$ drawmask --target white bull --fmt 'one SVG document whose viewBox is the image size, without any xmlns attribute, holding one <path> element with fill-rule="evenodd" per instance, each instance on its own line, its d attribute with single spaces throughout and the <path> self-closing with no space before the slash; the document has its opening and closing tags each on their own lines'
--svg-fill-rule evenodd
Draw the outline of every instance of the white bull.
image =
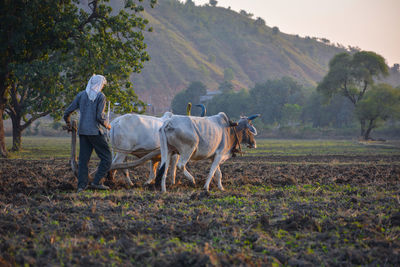
<svg viewBox="0 0 400 267">
<path fill-rule="evenodd" d="M 195 181 L 192 175 L 186 170 L 186 165 L 189 160 L 196 160 L 211 159 L 212 163 L 204 188 L 208 192 L 210 183 L 215 173 L 217 176 L 219 189 L 224 190 L 221 180 L 222 176 L 219 165 L 240 150 L 240 143 L 245 143 L 251 148 L 256 148 L 256 143 L 254 137 L 257 133 L 256 129 L 250 122 L 260 115 L 255 115 L 248 117 L 243 117 L 236 123 L 231 123 L 225 113 L 221 112 L 217 115 L 206 117 L 198 117 L 173 115 L 165 121 L 163 125 L 160 129 L 161 166 L 156 179 L 156 184 L 159 184 L 161 179 L 161 188 L 162 192 L 166 192 L 166 186 L 165 181 L 171 156 L 178 153 L 180 157 L 177 164 L 178 168 L 183 170 L 185 176 L 195 184 Z"/>
<path fill-rule="evenodd" d="M 166 112 L 161 118 L 157 117 L 135 114 L 126 114 L 116 118 L 111 122 L 110 141 L 113 149 L 116 153 L 111 164 L 122 163 L 129 154 L 134 155 L 139 158 L 140 158 L 153 151 L 160 148 L 159 128 L 162 126 L 163 122 L 172 116 L 172 112 Z M 157 166 L 160 160 L 160 156 L 159 155 L 151 159 L 150 164 L 150 174 L 146 183 L 149 184 L 154 180 Z M 175 157 L 172 162 L 172 183 L 175 183 L 176 165 L 177 157 Z M 125 170 L 125 179 L 128 184 L 133 185 L 130 179 L 128 170 Z"/>
</svg>

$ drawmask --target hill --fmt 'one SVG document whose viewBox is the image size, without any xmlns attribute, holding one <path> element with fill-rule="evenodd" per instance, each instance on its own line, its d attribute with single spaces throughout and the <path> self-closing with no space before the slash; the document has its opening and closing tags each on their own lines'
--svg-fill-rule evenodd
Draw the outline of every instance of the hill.
<svg viewBox="0 0 400 267">
<path fill-rule="evenodd" d="M 139 96 L 146 102 L 154 105 L 156 113 L 165 111 L 176 93 L 186 88 L 191 81 L 200 81 L 206 85 L 209 90 L 216 90 L 219 84 L 227 78 L 231 79 L 236 89 L 253 87 L 255 83 L 264 82 L 269 79 L 275 79 L 284 76 L 289 76 L 307 86 L 313 86 L 327 73 L 329 60 L 337 53 L 345 51 L 344 47 L 340 47 L 330 44 L 327 39 L 305 38 L 280 32 L 278 27 L 270 27 L 261 19 L 254 19 L 244 12 L 239 13 L 226 8 L 207 6 L 196 6 L 192 3 L 183 4 L 175 0 L 163 0 L 158 3 L 154 9 L 146 8 L 145 16 L 150 22 L 155 31 L 145 34 L 145 40 L 152 61 L 146 63 L 142 73 L 132 75 L 132 81 Z"/>
</svg>

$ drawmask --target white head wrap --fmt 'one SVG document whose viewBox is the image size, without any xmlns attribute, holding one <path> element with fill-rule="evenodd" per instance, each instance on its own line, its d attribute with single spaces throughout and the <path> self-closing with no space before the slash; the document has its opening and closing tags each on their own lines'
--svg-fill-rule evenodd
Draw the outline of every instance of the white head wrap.
<svg viewBox="0 0 400 267">
<path fill-rule="evenodd" d="M 103 88 L 104 86 L 107 82 L 105 77 L 101 75 L 93 75 L 88 82 L 88 83 L 86 87 L 86 92 L 88 96 L 91 101 L 95 101 L 96 98 L 98 94 Z"/>
</svg>

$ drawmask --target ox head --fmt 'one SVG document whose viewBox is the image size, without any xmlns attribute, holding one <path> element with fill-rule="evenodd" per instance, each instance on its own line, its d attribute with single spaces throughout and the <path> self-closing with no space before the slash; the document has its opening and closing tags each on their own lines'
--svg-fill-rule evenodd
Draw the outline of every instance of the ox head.
<svg viewBox="0 0 400 267">
<path fill-rule="evenodd" d="M 252 125 L 252 120 L 253 120 L 259 116 L 261 116 L 258 114 L 247 117 L 240 117 L 242 118 L 238 121 L 237 130 L 239 134 L 239 131 L 242 138 L 241 139 L 241 143 L 245 144 L 250 148 L 256 148 L 256 142 L 254 136 L 256 136 L 257 132 L 256 128 Z"/>
</svg>

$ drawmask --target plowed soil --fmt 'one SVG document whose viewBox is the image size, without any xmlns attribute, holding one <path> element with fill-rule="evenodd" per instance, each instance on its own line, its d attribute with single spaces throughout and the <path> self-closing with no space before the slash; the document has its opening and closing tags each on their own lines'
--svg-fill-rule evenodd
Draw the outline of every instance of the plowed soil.
<svg viewBox="0 0 400 267">
<path fill-rule="evenodd" d="M 177 184 L 172 185 L 167 181 L 168 193 L 163 194 L 144 185 L 148 174 L 146 166 L 141 166 L 130 172 L 134 186 L 129 189 L 121 178 L 122 174 L 117 175 L 117 179 L 104 182 L 111 187 L 111 191 L 97 191 L 89 190 L 76 194 L 76 182 L 66 160 L 0 160 L 0 266 L 30 265 L 43 266 L 82 265 L 105 266 L 116 265 L 188 266 L 223 266 L 242 265 L 251 266 L 283 264 L 293 266 L 345 266 L 349 265 L 398 266 L 400 259 L 400 156 L 358 155 L 354 156 L 305 156 L 239 157 L 229 160 L 221 166 L 225 191 L 221 193 L 213 180 L 209 193 L 202 190 L 210 164 L 206 162 L 189 163 L 188 169 L 196 177 L 196 185 L 191 185 L 178 170 Z"/>
</svg>

